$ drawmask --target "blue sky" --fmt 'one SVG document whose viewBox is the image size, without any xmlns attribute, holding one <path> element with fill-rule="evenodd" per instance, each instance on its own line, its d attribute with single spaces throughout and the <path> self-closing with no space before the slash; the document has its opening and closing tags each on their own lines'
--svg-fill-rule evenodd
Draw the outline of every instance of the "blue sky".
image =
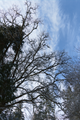
<svg viewBox="0 0 80 120">
<path fill-rule="evenodd" d="M 29 0 L 33 3 L 35 3 L 39 5 L 38 13 L 39 19 L 40 17 L 43 22 L 44 26 L 39 29 L 42 29 L 48 32 L 49 32 L 51 40 L 50 42 L 51 46 L 52 49 L 55 50 L 61 50 L 66 49 L 64 50 L 68 52 L 68 54 L 72 56 L 77 55 L 76 49 L 79 48 L 80 48 L 80 0 Z M 10 6 L 14 4 L 18 5 L 23 11 L 23 7 L 25 0 L 0 0 L 0 8 L 2 9 L 6 9 L 10 7 L 12 7 Z"/>
<path fill-rule="evenodd" d="M 46 29 L 49 33 L 52 40 L 52 44 L 54 49 L 61 50 L 65 49 L 65 51 L 67 51 L 69 55 L 73 56 L 77 54 L 76 49 L 80 47 L 80 0 L 44 0 L 42 1 L 40 0 L 40 17 L 43 19 L 44 23 L 44 28 L 46 28 Z"/>
<path fill-rule="evenodd" d="M 65 25 L 64 30 L 65 33 L 63 35 L 62 30 L 63 29 L 60 29 L 59 34 L 60 34 L 59 37 L 59 44 L 57 44 L 61 47 L 65 49 L 70 53 L 68 54 L 72 54 L 72 55 L 74 54 L 76 50 L 75 49 L 79 47 L 80 43 L 80 0 L 60 0 L 59 5 L 60 11 L 61 9 L 62 17 L 61 17 L 63 20 Z M 61 46 L 60 42 L 61 44 L 61 39 L 63 43 L 62 46 Z"/>
</svg>

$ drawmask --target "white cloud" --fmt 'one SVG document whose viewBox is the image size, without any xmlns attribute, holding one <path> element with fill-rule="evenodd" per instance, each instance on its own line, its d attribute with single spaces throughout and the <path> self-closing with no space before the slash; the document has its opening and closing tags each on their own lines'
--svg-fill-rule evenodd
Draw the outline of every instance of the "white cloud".
<svg viewBox="0 0 80 120">
<path fill-rule="evenodd" d="M 1 9 L 5 9 L 5 10 L 12 6 L 12 5 L 16 5 L 22 7 L 25 1 L 26 0 L 12 0 L 14 1 L 8 0 L 0 0 L 0 7 Z"/>
<path fill-rule="evenodd" d="M 58 34 L 60 28 L 62 24 L 61 21 L 61 16 L 59 8 L 59 4 L 58 1 L 54 0 L 44 0 L 42 1 L 40 0 L 40 16 L 43 21 L 44 25 L 44 30 L 46 31 L 47 30 L 50 34 L 52 41 L 51 40 L 52 49 L 56 49 L 55 48 L 57 45 L 59 37 Z"/>
<path fill-rule="evenodd" d="M 66 50 L 69 54 L 73 56 L 74 55 L 76 54 L 76 47 L 77 49 L 80 45 L 80 27 L 76 24 L 78 24 L 77 21 L 77 17 L 74 13 L 73 19 L 71 18 L 67 15 L 64 15 L 63 13 L 63 19 L 62 19 L 64 27 L 63 25 L 62 29 L 63 35 L 64 37 L 66 34 L 66 39 L 64 41 L 66 40 Z"/>
</svg>

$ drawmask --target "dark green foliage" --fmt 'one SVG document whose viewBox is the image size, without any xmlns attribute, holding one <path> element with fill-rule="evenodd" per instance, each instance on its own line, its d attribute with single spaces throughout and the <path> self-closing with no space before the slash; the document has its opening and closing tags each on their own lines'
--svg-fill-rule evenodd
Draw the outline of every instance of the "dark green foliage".
<svg viewBox="0 0 80 120">
<path fill-rule="evenodd" d="M 11 76 L 12 76 L 11 73 L 12 75 L 11 71 L 14 66 L 14 59 L 8 60 L 7 60 L 6 55 L 7 53 L 9 57 L 8 49 L 11 48 L 12 48 L 12 51 L 14 51 L 14 54 L 17 54 L 18 51 L 18 54 L 22 51 L 21 48 L 23 45 L 23 33 L 20 26 L 11 26 L 3 27 L 5 26 L 0 26 L 0 106 L 5 107 L 3 106 L 7 105 L 7 103 L 11 102 L 15 97 L 14 93 L 16 90 L 14 80 Z"/>
<path fill-rule="evenodd" d="M 1 66 L 0 71 L 0 96 L 1 94 L 0 101 L 0 106 L 1 104 L 4 105 L 9 102 L 13 100 L 15 96 L 14 94 L 15 88 L 14 81 L 15 80 L 11 79 L 10 74 L 11 76 L 11 67 L 12 69 L 11 65 L 12 67 L 11 63 L 7 63 L 9 64 L 5 64 Z"/>
<path fill-rule="evenodd" d="M 16 53 L 18 49 L 18 47 L 20 52 L 21 52 L 21 48 L 23 44 L 23 37 L 24 33 L 22 31 L 21 26 L 9 26 L 3 27 L 5 26 L 0 26 L 0 52 L 1 54 L 4 53 L 4 52 L 7 48 L 9 44 L 11 45 L 15 53 Z"/>
</svg>

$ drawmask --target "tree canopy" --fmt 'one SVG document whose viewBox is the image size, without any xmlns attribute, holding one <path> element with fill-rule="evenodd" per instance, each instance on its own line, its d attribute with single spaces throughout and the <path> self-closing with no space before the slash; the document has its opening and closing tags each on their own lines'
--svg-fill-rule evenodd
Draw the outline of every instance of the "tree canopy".
<svg viewBox="0 0 80 120">
<path fill-rule="evenodd" d="M 56 104 L 60 104 L 54 99 L 59 97 L 59 93 L 60 91 L 57 83 L 63 80 L 59 77 L 63 72 L 62 68 L 67 64 L 69 58 L 67 57 L 65 52 L 64 51 L 60 52 L 58 51 L 46 52 L 50 50 L 48 43 L 49 37 L 47 33 L 45 32 L 39 34 L 35 39 L 30 37 L 35 30 L 37 30 L 40 23 L 39 19 L 34 17 L 36 9 L 36 7 L 32 7 L 31 3 L 27 1 L 26 0 L 25 7 L 25 12 L 24 16 L 15 6 L 13 8 L 6 12 L 1 14 L 2 15 L 0 21 L 0 113 L 1 113 L 7 109 L 13 108 L 17 106 L 17 104 L 22 103 L 28 103 L 37 106 L 39 102 L 40 103 L 42 98 L 43 99 L 48 100 Z M 25 48 L 25 44 L 26 46 L 26 51 Z M 48 90 L 48 92 L 45 91 Z M 52 96 L 49 95 L 51 94 Z"/>
</svg>

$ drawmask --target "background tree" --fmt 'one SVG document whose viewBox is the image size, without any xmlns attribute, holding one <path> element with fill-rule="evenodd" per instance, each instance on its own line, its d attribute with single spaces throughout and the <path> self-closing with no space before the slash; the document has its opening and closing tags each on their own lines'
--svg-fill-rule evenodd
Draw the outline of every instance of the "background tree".
<svg viewBox="0 0 80 120">
<path fill-rule="evenodd" d="M 24 115 L 22 111 L 22 107 L 23 109 L 22 104 L 21 102 L 20 104 L 18 104 L 15 110 L 12 114 L 13 116 L 13 120 L 24 120 Z M 11 118 L 8 118 L 12 120 L 12 116 Z"/>
<path fill-rule="evenodd" d="M 22 111 L 22 104 L 21 103 L 17 105 L 16 109 L 11 110 L 13 109 L 9 110 L 7 110 L 1 113 L 0 118 L 0 120 L 24 120 L 24 115 Z"/>
<path fill-rule="evenodd" d="M 73 62 L 68 66 L 66 68 L 64 71 L 64 76 L 66 80 L 67 85 L 66 83 L 65 88 L 67 89 L 63 90 L 62 94 L 64 103 L 63 101 L 63 110 L 66 115 L 66 118 L 69 118 L 69 120 L 76 120 L 74 119 L 79 120 L 80 118 L 80 61 L 78 60 L 77 60 Z"/>
<path fill-rule="evenodd" d="M 41 103 L 40 101 L 39 105 L 33 107 L 34 113 L 33 120 L 56 120 L 55 115 L 55 102 L 53 102 L 53 100 L 56 101 L 55 99 L 56 99 L 52 90 L 52 94 L 51 92 L 51 88 L 49 92 L 49 88 L 46 88 L 45 92 L 42 94 L 44 94 L 44 98 L 43 96 L 39 98 L 41 98 Z M 50 99 L 49 101 L 47 97 L 51 98 Z"/>
<path fill-rule="evenodd" d="M 25 4 L 25 14 L 23 15 L 15 6 L 7 12 L 3 12 L 0 20 L 0 46 L 1 44 L 0 53 L 0 113 L 7 109 L 14 108 L 17 104 L 22 103 L 26 103 L 35 104 L 35 107 L 41 100 L 41 95 L 46 101 L 46 99 L 50 101 L 51 100 L 55 103 L 54 99 L 52 99 L 48 97 L 50 93 L 45 96 L 46 88 L 52 87 L 51 88 L 51 94 L 54 90 L 54 94 L 57 98 L 59 91 L 57 82 L 60 81 L 59 75 L 63 73 L 62 68 L 66 63 L 67 65 L 68 58 L 65 53 L 66 52 L 46 52 L 49 50 L 49 46 L 47 44 L 47 40 L 49 40 L 49 35 L 44 32 L 40 34 L 34 39 L 31 38 L 32 33 L 37 29 L 40 22 L 41 21 L 34 17 L 36 9 L 36 8 L 32 7 L 30 2 L 26 1 Z M 24 49 L 24 45 L 26 45 L 26 50 Z M 44 76 L 43 78 L 41 77 Z"/>
</svg>

